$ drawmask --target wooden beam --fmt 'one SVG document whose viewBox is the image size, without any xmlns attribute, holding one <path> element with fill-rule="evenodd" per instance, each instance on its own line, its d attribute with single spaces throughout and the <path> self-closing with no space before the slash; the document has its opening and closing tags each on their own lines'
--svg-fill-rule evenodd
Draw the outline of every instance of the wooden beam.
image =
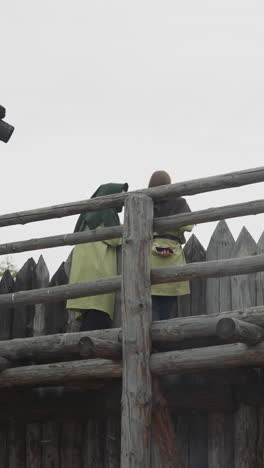
<svg viewBox="0 0 264 468">
<path fill-rule="evenodd" d="M 74 215 L 87 211 L 93 211 L 122 206 L 127 196 L 135 193 L 141 193 L 149 196 L 155 200 L 162 198 L 173 196 L 173 197 L 191 195 L 229 188 L 252 184 L 264 181 L 264 167 L 250 169 L 192 180 L 164 186 L 145 189 L 135 192 L 110 195 L 105 197 L 100 197 L 53 206 L 7 214 L 0 216 L 0 227 L 12 225 L 23 224 L 49 219 L 51 219 Z"/>
<path fill-rule="evenodd" d="M 122 300 L 122 329 L 123 359 L 123 374 L 121 432 L 121 468 L 151 468 L 151 422 L 152 400 L 152 384 L 149 363 L 151 348 L 151 339 L 150 334 L 152 318 L 152 310 L 150 289 L 151 253 L 153 217 L 153 201 L 144 195 L 131 195 L 126 199 L 125 208 L 124 230 L 123 239 L 123 269 L 121 296 Z"/>
<path fill-rule="evenodd" d="M 122 237 L 123 231 L 123 225 L 97 229 L 89 231 L 74 233 L 70 233 L 26 240 L 8 243 L 0 244 L 0 255 L 14 254 L 15 253 L 64 246 L 81 244 Z M 264 212 L 264 200 L 256 200 L 256 201 L 224 206 L 217 208 L 211 208 L 194 212 L 180 214 L 168 217 L 154 219 L 154 230 L 160 232 L 164 230 L 185 226 L 186 225 L 204 223 L 225 219 L 258 214 Z"/>
<path fill-rule="evenodd" d="M 259 342 L 263 339 L 264 335 L 264 329 L 256 325 L 248 323 L 232 318 L 227 317 L 219 320 L 216 327 L 216 335 L 224 340 L 231 340 L 247 344 L 255 344 Z"/>
<path fill-rule="evenodd" d="M 226 369 L 236 367 L 254 367 L 263 366 L 264 362 L 264 342 L 250 347 L 242 343 L 239 343 L 185 350 L 181 351 L 173 351 L 153 354 L 150 358 L 150 368 L 152 373 L 157 376 L 173 374 L 196 374 L 202 370 L 211 371 L 209 370 Z M 91 359 L 86 360 L 37 365 L 24 366 L 3 370 L 0 375 L 0 387 L 25 386 L 30 386 L 61 385 L 68 382 L 72 383 L 81 381 L 114 378 L 118 378 L 122 376 L 122 363 L 104 359 Z"/>
<path fill-rule="evenodd" d="M 51 361 L 57 359 L 68 359 L 72 357 L 77 358 L 81 352 L 80 340 L 84 338 L 91 339 L 98 347 L 98 340 L 103 340 L 107 342 L 105 346 L 101 342 L 99 346 L 109 349 L 113 343 L 114 350 L 113 359 L 119 351 L 122 338 L 122 331 L 119 327 L 114 329 L 59 334 L 1 341 L 0 342 L 0 356 L 11 361 L 25 361 L 30 360 L 36 362 Z M 226 318 L 234 318 L 246 323 L 250 323 L 264 327 L 264 306 L 260 306 L 234 311 L 226 312 L 218 314 L 193 316 L 189 317 L 181 317 L 152 323 L 152 338 L 156 346 L 167 344 L 175 345 L 193 340 L 194 343 L 201 339 L 208 339 L 216 334 L 216 330 L 219 320 Z M 95 355 L 99 356 L 99 351 L 94 351 Z"/>
<path fill-rule="evenodd" d="M 224 260 L 204 262 L 200 262 L 173 267 L 168 267 L 153 269 L 151 274 L 152 284 L 158 284 L 170 282 L 177 282 L 199 278 L 222 277 L 226 276 L 241 275 L 254 272 L 263 271 L 264 266 L 264 255 L 253 256 Z M 93 281 L 33 290 L 29 291 L 25 291 L 9 294 L 4 294 L 0 296 L 0 309 L 9 306 L 14 306 L 55 302 L 66 299 L 110 293 L 119 290 L 121 286 L 121 276 L 116 276 Z"/>
</svg>

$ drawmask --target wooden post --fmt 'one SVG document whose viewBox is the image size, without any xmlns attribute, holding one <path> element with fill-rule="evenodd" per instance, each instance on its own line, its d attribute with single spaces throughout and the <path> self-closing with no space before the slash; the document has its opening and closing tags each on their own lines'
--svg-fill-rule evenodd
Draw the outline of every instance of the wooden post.
<svg viewBox="0 0 264 468">
<path fill-rule="evenodd" d="M 217 412 L 209 414 L 208 421 L 208 468 L 233 468 L 234 464 L 233 443 L 233 415 Z M 231 281 L 229 277 L 207 279 L 206 296 L 206 307 L 208 315 L 219 313 L 219 312 L 231 310 Z M 221 259 L 221 260 L 230 258 L 232 249 L 234 245 L 234 239 L 225 221 L 220 221 L 217 226 L 210 241 L 207 251 L 206 260 L 211 261 Z"/>
<path fill-rule="evenodd" d="M 153 205 L 151 199 L 143 195 L 130 195 L 126 200 L 125 209 L 123 247 L 122 308 L 123 350 L 123 378 L 122 401 L 121 434 L 121 468 L 150 468 L 151 448 L 151 417 L 152 403 L 151 376 L 149 364 L 151 341 L 150 331 L 152 318 L 152 313 L 150 289 L 150 273 L 153 215 Z"/>
<path fill-rule="evenodd" d="M 235 431 L 234 440 L 234 468 L 255 468 L 257 464 L 256 454 L 257 440 L 257 416 L 255 408 L 246 404 L 241 404 L 235 414 L 234 420 L 235 424 L 234 427 Z M 256 278 L 255 273 L 241 276 L 235 276 L 231 278 L 232 292 L 232 310 L 241 307 L 248 307 L 256 305 L 257 301 Z M 231 252 L 232 258 L 241 257 L 245 255 L 254 257 L 257 253 L 257 246 L 255 241 L 244 226 Z"/>
</svg>

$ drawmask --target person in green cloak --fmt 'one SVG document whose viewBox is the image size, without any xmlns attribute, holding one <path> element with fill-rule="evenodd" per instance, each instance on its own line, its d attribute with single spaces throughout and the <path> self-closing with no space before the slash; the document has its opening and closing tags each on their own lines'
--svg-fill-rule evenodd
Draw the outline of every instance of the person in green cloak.
<svg viewBox="0 0 264 468">
<path fill-rule="evenodd" d="M 84 282 L 117 275 L 116 254 L 116 247 L 121 244 L 121 238 L 90 243 L 80 244 L 74 248 L 72 258 L 69 280 L 69 284 L 80 282 Z M 82 331 L 111 328 L 114 310 L 115 293 L 101 295 L 67 300 L 66 307 L 69 311 L 72 323 L 67 331 Z M 100 211 L 89 211 L 84 213 L 79 216 L 74 232 L 79 232 L 104 227 L 116 226 L 120 224 L 118 213 L 122 208 L 119 210 L 114 208 Z M 123 192 L 128 190 L 128 183 L 123 184 L 109 183 L 100 186 L 91 198 Z"/>
<path fill-rule="evenodd" d="M 153 236 L 152 255 L 152 268 L 157 268 L 176 265 L 182 265 L 186 263 L 182 246 L 186 241 L 184 234 L 185 231 L 191 231 L 193 227 L 191 224 L 180 228 L 171 228 L 162 233 L 154 232 Z M 151 286 L 153 317 L 153 321 L 166 319 L 170 318 L 170 312 L 175 304 L 175 296 L 190 294 L 190 289 L 188 280 L 180 282 L 159 284 Z M 191 211 L 189 206 L 184 198 L 179 197 L 164 199 L 157 200 L 154 204 L 154 218 L 169 216 Z M 149 187 L 155 187 L 170 184 L 172 180 L 166 171 L 157 171 L 152 174 L 149 183 Z"/>
</svg>

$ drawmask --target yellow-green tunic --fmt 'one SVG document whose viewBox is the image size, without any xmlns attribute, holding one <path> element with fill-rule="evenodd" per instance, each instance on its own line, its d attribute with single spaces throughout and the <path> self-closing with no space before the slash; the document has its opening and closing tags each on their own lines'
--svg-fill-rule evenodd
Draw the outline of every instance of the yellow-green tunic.
<svg viewBox="0 0 264 468">
<path fill-rule="evenodd" d="M 153 246 L 158 247 L 165 247 L 170 246 L 173 251 L 173 255 L 166 257 L 159 256 L 152 253 L 152 268 L 158 268 L 162 267 L 183 265 L 186 264 L 184 253 L 181 246 L 185 241 L 184 235 L 184 231 L 191 231 L 194 226 L 190 225 L 179 228 L 170 230 L 163 233 L 165 235 L 169 235 L 174 236 L 178 238 L 180 242 L 170 239 L 162 238 L 162 234 L 160 234 L 161 237 L 154 239 Z M 151 288 L 151 294 L 161 296 L 172 296 L 185 295 L 190 293 L 189 281 L 184 281 L 182 282 L 168 283 L 153 285 Z M 154 235 L 158 235 L 156 232 Z"/>
<path fill-rule="evenodd" d="M 74 248 L 73 252 L 69 283 L 85 282 L 99 279 L 104 277 L 108 277 L 117 275 L 116 247 L 121 244 L 121 239 L 111 239 L 113 240 L 108 240 L 90 243 L 80 244 Z M 114 313 L 115 293 L 107 294 L 73 299 L 69 299 L 66 304 L 67 309 L 84 310 L 94 309 L 106 312 L 112 319 Z"/>
</svg>

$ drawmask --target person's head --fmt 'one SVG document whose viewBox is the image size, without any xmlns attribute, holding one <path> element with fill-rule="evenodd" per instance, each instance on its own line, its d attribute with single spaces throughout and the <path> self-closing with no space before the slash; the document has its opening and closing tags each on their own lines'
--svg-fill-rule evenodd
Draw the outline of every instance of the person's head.
<svg viewBox="0 0 264 468">
<path fill-rule="evenodd" d="M 158 186 L 171 184 L 171 178 L 169 174 L 165 171 L 159 170 L 161 171 L 155 171 L 152 175 L 150 179 L 148 187 L 156 187 Z"/>
</svg>

